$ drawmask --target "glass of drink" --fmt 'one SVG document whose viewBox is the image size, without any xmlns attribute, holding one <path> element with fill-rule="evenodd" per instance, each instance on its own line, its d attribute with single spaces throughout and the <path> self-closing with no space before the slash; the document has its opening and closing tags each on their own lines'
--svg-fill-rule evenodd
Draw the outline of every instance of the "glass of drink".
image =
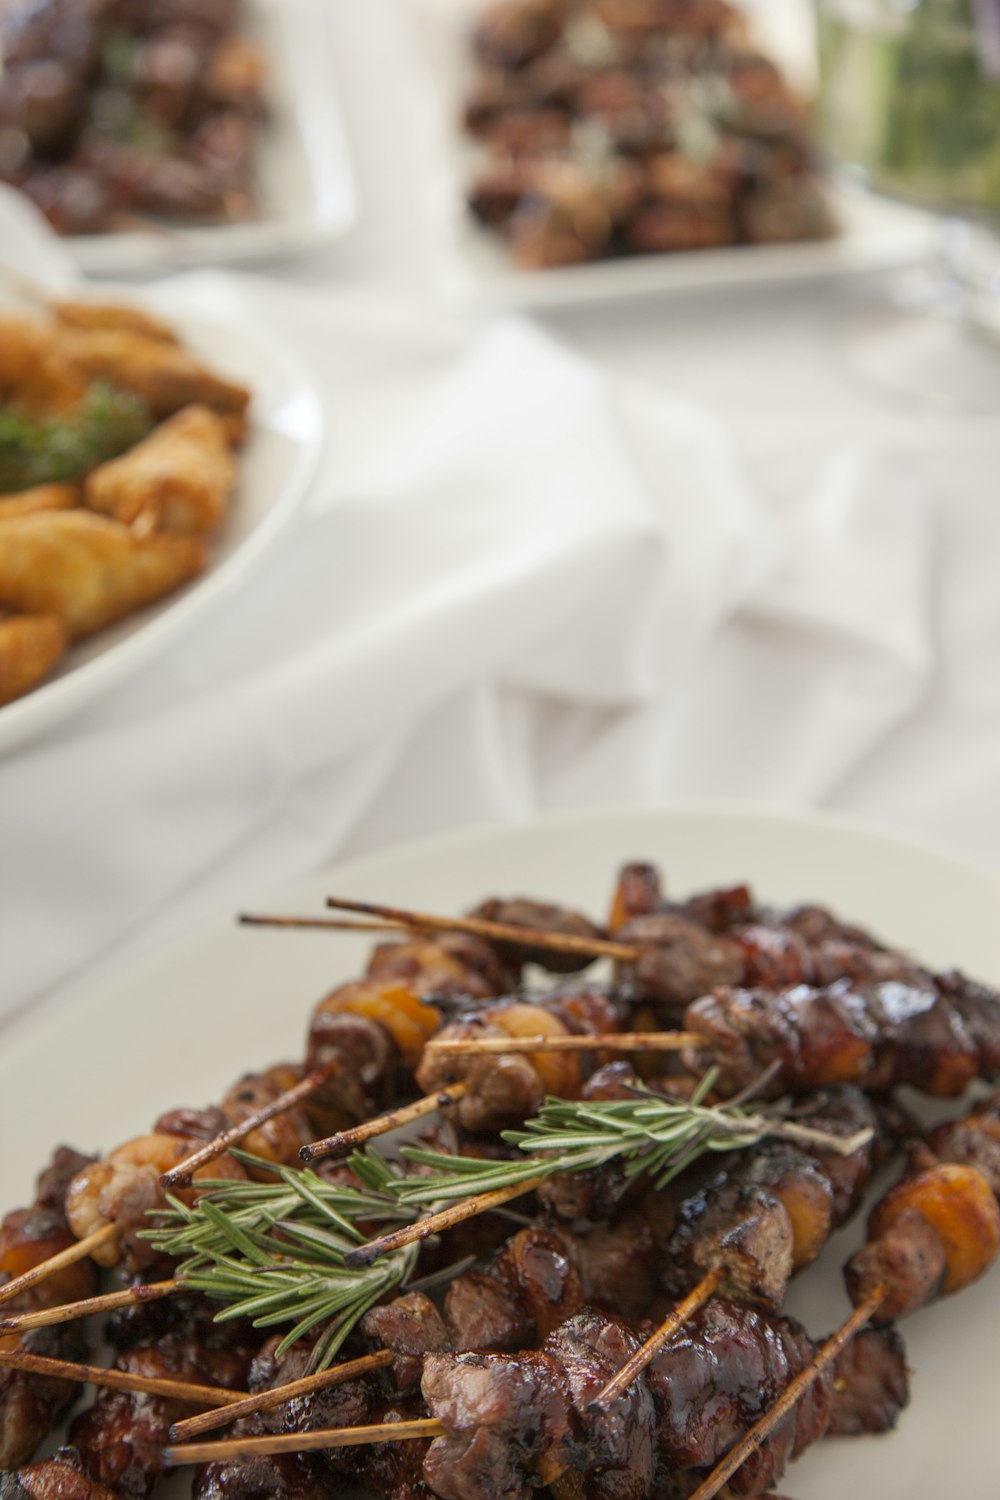
<svg viewBox="0 0 1000 1500">
<path fill-rule="evenodd" d="M 816 0 L 820 66 L 820 127 L 825 147 L 838 166 L 877 192 L 933 210 L 940 218 L 935 263 L 899 280 L 858 338 L 857 354 L 879 378 L 947 405 L 979 407 L 1000 401 L 1000 75 L 1000 0 Z"/>
</svg>

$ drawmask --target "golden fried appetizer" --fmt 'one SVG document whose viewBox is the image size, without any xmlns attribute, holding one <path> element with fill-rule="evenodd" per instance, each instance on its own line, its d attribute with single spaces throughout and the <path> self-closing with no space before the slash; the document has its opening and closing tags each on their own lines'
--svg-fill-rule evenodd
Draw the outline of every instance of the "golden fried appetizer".
<svg viewBox="0 0 1000 1500">
<path fill-rule="evenodd" d="M 54 614 L 0 616 L 0 705 L 7 704 L 35 687 L 43 680 L 65 651 L 68 637 L 62 622 Z"/>
<path fill-rule="evenodd" d="M 222 413 L 244 419 L 250 398 L 247 390 L 213 373 L 182 348 L 126 331 L 96 329 L 88 331 L 66 330 L 65 345 L 69 356 L 88 377 L 102 379 L 141 397 L 158 419 L 168 416 L 196 402 Z"/>
<path fill-rule="evenodd" d="M 0 606 L 17 613 L 58 615 L 72 638 L 84 637 L 153 601 L 202 572 L 207 560 L 207 547 L 202 537 L 175 534 L 140 537 L 117 522 L 84 510 L 42 512 L 13 519 L 0 526 Z"/>
<path fill-rule="evenodd" d="M 85 502 L 90 508 L 132 527 L 140 535 L 152 531 L 212 533 L 222 521 L 236 480 L 236 464 L 230 451 L 222 419 L 206 406 L 192 405 L 180 411 L 122 456 L 100 466 L 85 479 Z"/>
<path fill-rule="evenodd" d="M 41 511 L 64 510 L 75 508 L 81 503 L 82 495 L 78 486 L 71 484 L 54 484 L 38 485 L 16 493 L 0 494 L 0 522 L 19 516 Z"/>
<path fill-rule="evenodd" d="M 48 306 L 59 323 L 78 330 L 108 330 L 130 332 L 162 343 L 177 344 L 178 340 L 174 330 L 166 323 L 143 309 L 132 306 L 89 301 L 53 300 Z"/>
<path fill-rule="evenodd" d="M 67 357 L 59 332 L 30 319 L 0 316 L 0 406 L 10 406 L 29 416 L 42 418 L 64 411 L 81 400 L 87 388 L 87 380 L 79 367 Z"/>
</svg>

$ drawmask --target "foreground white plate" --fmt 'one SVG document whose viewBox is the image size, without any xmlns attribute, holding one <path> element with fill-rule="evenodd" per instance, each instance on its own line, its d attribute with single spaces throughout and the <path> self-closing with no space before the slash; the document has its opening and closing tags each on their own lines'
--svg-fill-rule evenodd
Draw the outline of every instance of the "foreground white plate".
<svg viewBox="0 0 1000 1500">
<path fill-rule="evenodd" d="M 253 391 L 250 436 L 240 452 L 238 487 L 228 519 L 204 574 L 184 588 L 72 648 L 51 680 L 25 697 L 0 708 L 0 755 L 22 744 L 94 701 L 165 647 L 231 588 L 246 584 L 251 571 L 298 508 L 315 473 L 322 445 L 323 419 L 321 404 L 303 368 L 285 343 L 242 320 L 204 313 L 204 301 L 179 286 L 165 287 L 143 299 L 173 322 L 187 345 L 223 373 L 247 385 Z"/>
<path fill-rule="evenodd" d="M 326 39 L 326 0 L 249 0 L 247 30 L 260 44 L 268 57 L 270 118 L 262 129 L 258 157 L 260 216 L 247 222 L 199 227 L 174 227 L 168 224 L 121 233 L 71 236 L 65 242 L 82 270 L 95 275 L 133 275 L 189 266 L 266 259 L 308 249 L 347 231 L 355 219 L 355 198 L 349 156 L 330 77 Z"/>
<path fill-rule="evenodd" d="M 829 241 L 738 247 L 618 258 L 585 265 L 532 271 L 516 267 L 501 236 L 477 224 L 464 205 L 481 151 L 462 131 L 461 121 L 470 72 L 468 38 L 475 18 L 485 7 L 485 0 L 410 0 L 412 48 L 423 64 L 422 129 L 427 158 L 444 167 L 434 176 L 435 196 L 430 206 L 432 266 L 443 294 L 457 301 L 496 307 L 542 308 L 601 302 L 635 295 L 740 286 L 763 286 L 888 270 L 916 262 L 928 254 L 934 242 L 934 221 L 929 215 L 843 185 L 831 185 L 831 199 L 842 233 Z M 768 50 L 807 91 L 815 84 L 809 17 L 803 0 L 747 0 L 757 31 Z"/>
<path fill-rule="evenodd" d="M 674 893 L 749 878 L 762 896 L 782 903 L 816 898 L 938 965 L 955 964 L 1000 983 L 1000 876 L 845 822 L 723 808 L 688 807 L 672 811 L 577 815 L 444 837 L 346 865 L 267 899 L 274 910 L 318 911 L 329 892 L 457 912 L 486 894 L 532 893 L 604 911 L 618 863 L 642 855 L 663 863 Z M 0 1029 L 0 1131 L 8 1146 L 0 1163 L 0 1206 L 21 1203 L 50 1146 L 65 1139 L 86 1148 L 105 1147 L 144 1129 L 167 1106 L 215 1099 L 243 1068 L 300 1054 L 310 1008 L 327 987 L 358 972 L 370 945 L 359 936 L 250 930 L 226 924 L 100 979 Z M 802 1500 L 941 1500 L 942 1495 L 995 1496 L 995 1417 L 1000 1388 L 995 1352 L 1000 1269 L 991 1276 L 953 1300 L 916 1315 L 904 1328 L 915 1376 L 912 1405 L 892 1437 L 824 1444 L 792 1469 L 781 1490 Z M 855 1223 L 794 1291 L 792 1307 L 816 1334 L 828 1331 L 848 1310 L 838 1267 L 862 1232 Z M 181 1476 L 168 1493 L 186 1494 L 189 1480 Z"/>
</svg>

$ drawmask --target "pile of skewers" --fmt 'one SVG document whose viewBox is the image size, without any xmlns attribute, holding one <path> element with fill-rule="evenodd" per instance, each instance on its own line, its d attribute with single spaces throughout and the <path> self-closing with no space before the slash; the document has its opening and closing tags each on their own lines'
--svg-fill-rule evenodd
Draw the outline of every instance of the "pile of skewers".
<svg viewBox="0 0 1000 1500">
<path fill-rule="evenodd" d="M 981 1098 L 956 1120 L 923 1133 L 893 1095 L 900 1084 L 946 1099 L 1000 1074 L 1000 996 L 957 972 L 935 974 L 817 906 L 774 911 L 741 886 L 671 902 L 650 865 L 622 869 L 605 929 L 574 912 L 529 900 L 487 901 L 463 919 L 331 899 L 349 918 L 245 917 L 248 923 L 397 933 L 374 948 L 365 975 L 325 995 L 311 1017 L 304 1059 L 240 1078 L 216 1108 L 176 1108 L 98 1160 L 61 1147 L 39 1179 L 35 1202 L 0 1224 L 0 1496 L 5 1500 L 143 1500 L 169 1469 L 192 1464 L 197 1498 L 332 1496 L 349 1482 L 390 1500 L 530 1500 L 690 1500 L 772 1494 L 789 1461 L 823 1438 L 888 1431 L 908 1399 L 908 1368 L 897 1322 L 978 1279 L 1000 1251 L 1000 1097 Z M 866 1240 L 843 1270 L 851 1315 L 820 1343 L 783 1310 L 788 1285 L 861 1208 L 875 1171 L 901 1155 L 904 1169 L 869 1214 Z M 81 1383 L 99 1388 L 53 1457 L 32 1464 L 36 1449 L 73 1406 Z M 88 1318 L 101 1312 L 112 1365 L 89 1364 Z M 596 959 L 612 960 L 610 978 L 579 977 Z"/>
</svg>

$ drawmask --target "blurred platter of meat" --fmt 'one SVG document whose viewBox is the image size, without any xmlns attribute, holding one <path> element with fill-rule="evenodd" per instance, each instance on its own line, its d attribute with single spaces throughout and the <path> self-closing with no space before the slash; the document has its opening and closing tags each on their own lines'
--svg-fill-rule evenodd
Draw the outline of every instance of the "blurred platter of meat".
<svg viewBox="0 0 1000 1500">
<path fill-rule="evenodd" d="M 68 242 L 84 270 L 109 274 L 276 254 L 306 247 L 347 228 L 353 217 L 353 189 L 336 107 L 317 59 L 316 37 L 323 22 L 320 0 L 7 0 L 0 10 L 0 41 L 5 67 L 0 82 L 0 179 L 24 191 Z"/>
<path fill-rule="evenodd" d="M 756 6 L 750 18 L 728 0 L 495 0 L 484 7 L 481 0 L 412 0 L 415 29 L 433 85 L 426 100 L 429 127 L 449 164 L 448 202 L 439 204 L 443 279 L 455 294 L 520 305 L 586 301 L 638 292 L 743 282 L 775 282 L 901 265 L 919 256 L 929 240 L 927 218 L 828 180 L 813 142 L 807 100 L 814 83 L 801 38 L 781 22 L 788 5 Z"/>
<path fill-rule="evenodd" d="M 0 755 L 34 738 L 110 689 L 201 617 L 205 607 L 233 586 L 241 586 L 299 506 L 316 467 L 322 434 L 322 411 L 308 378 L 282 341 L 207 303 L 195 288 L 178 286 L 140 300 L 117 290 L 96 300 L 66 287 L 47 307 L 0 296 L 0 736 Z"/>
</svg>

